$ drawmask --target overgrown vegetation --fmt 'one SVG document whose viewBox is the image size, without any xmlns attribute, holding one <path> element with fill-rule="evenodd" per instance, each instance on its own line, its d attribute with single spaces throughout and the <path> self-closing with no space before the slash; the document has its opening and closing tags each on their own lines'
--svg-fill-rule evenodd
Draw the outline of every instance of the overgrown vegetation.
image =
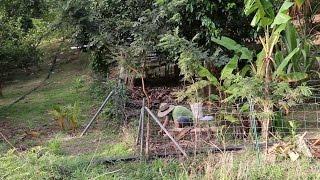
<svg viewBox="0 0 320 180">
<path fill-rule="evenodd" d="M 199 155 L 186 160 L 168 159 L 158 159 L 151 162 L 143 162 L 120 163 L 105 165 L 97 164 L 95 160 L 111 156 L 129 156 L 135 153 L 135 132 L 137 121 L 126 110 L 134 80 L 140 78 L 143 93 L 147 100 L 147 106 L 150 106 L 150 97 L 146 90 L 145 79 L 152 68 L 148 64 L 152 53 L 159 61 L 178 65 L 184 88 L 181 92 L 174 92 L 178 100 L 193 103 L 207 102 L 221 108 L 225 108 L 241 102 L 240 111 L 248 113 L 248 120 L 251 129 L 257 118 L 261 123 L 262 129 L 261 136 L 268 142 L 270 127 L 273 123 L 276 139 L 278 131 L 286 131 L 289 141 L 289 151 L 293 147 L 299 125 L 298 121 L 288 121 L 284 130 L 276 128 L 283 114 L 289 113 L 292 106 L 303 102 L 306 97 L 311 97 L 313 89 L 306 84 L 308 80 L 319 75 L 319 48 L 312 43 L 313 39 L 319 29 L 313 18 L 319 13 L 320 3 L 315 0 L 228 0 L 221 1 L 199 0 L 157 0 L 153 1 L 119 0 L 66 0 L 62 1 L 42 0 L 3 0 L 0 5 L 0 106 L 0 159 L 0 179 L 179 179 L 320 179 L 319 163 L 316 159 L 301 158 L 292 163 L 288 157 L 288 150 L 281 156 L 265 156 L 255 151 L 232 153 L 222 152 L 218 155 Z M 79 138 L 74 137 L 93 115 L 106 96 L 114 90 L 114 94 L 88 136 Z M 49 71 L 52 77 L 41 84 L 40 88 L 12 106 L 6 106 L 37 85 Z M 238 118 L 222 111 L 215 119 L 238 123 Z M 225 141 L 224 133 L 227 129 L 223 125 L 217 135 Z"/>
<path fill-rule="evenodd" d="M 90 156 L 84 157 L 66 157 L 50 153 L 44 148 L 34 148 L 28 152 L 24 153 L 22 157 L 11 151 L 4 155 L 0 156 L 1 160 L 0 170 L 0 177 L 6 179 L 45 179 L 49 178 L 60 179 L 88 178 L 99 179 L 119 179 L 123 178 L 140 179 L 266 179 L 270 178 L 279 179 L 319 179 L 319 162 L 315 162 L 307 159 L 303 159 L 298 162 L 284 161 L 277 161 L 266 163 L 259 163 L 254 159 L 255 155 L 252 153 L 243 153 L 239 156 L 228 153 L 224 153 L 218 156 L 200 157 L 196 160 L 181 162 L 172 159 L 162 160 L 156 160 L 152 162 L 135 162 L 127 164 L 122 163 L 114 165 L 97 165 L 90 161 Z"/>
</svg>

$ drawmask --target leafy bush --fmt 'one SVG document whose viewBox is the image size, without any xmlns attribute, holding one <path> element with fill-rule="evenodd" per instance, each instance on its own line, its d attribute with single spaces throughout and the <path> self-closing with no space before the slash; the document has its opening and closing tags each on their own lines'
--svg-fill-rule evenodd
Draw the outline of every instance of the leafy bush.
<svg viewBox="0 0 320 180">
<path fill-rule="evenodd" d="M 0 96 L 2 95 L 1 92 L 4 83 L 11 75 L 17 71 L 23 70 L 30 72 L 30 68 L 37 66 L 41 58 L 41 51 L 37 47 L 39 44 L 44 31 L 46 31 L 46 26 L 42 25 L 45 23 L 40 23 L 40 20 L 32 19 L 36 17 L 40 19 L 41 13 L 38 11 L 42 2 L 38 1 L 30 4 L 27 0 L 22 2 L 18 1 L 12 1 L 4 0 L 0 5 L 0 67 L 1 65 L 0 74 Z"/>
<path fill-rule="evenodd" d="M 84 50 L 92 51 L 92 66 L 95 71 L 108 73 L 108 69 L 112 63 L 119 61 L 118 55 L 125 59 L 126 64 L 130 64 L 131 68 L 140 69 L 139 73 L 132 73 L 138 77 L 143 65 L 149 52 L 159 52 L 157 45 L 162 37 L 173 33 L 176 28 L 179 29 L 180 37 L 190 41 L 196 36 L 196 41 L 199 47 L 206 49 L 209 55 L 220 54 L 215 49 L 216 45 L 211 40 L 212 35 L 226 35 L 243 42 L 247 42 L 252 37 L 253 31 L 245 14 L 238 11 L 244 7 L 242 0 L 228 0 L 215 2 L 207 0 L 199 3 L 195 0 L 175 1 L 138 1 L 132 0 L 126 1 L 120 0 L 108 1 L 110 0 L 94 1 L 88 1 L 76 0 L 72 1 L 67 1 L 64 6 L 61 21 L 66 26 L 73 28 L 72 38 L 77 45 L 88 45 Z M 227 58 L 225 57 L 220 59 L 217 58 L 209 60 L 215 65 L 220 66 L 226 64 Z M 170 61 L 175 61 L 171 56 L 166 58 Z M 162 52 L 164 56 L 168 56 L 167 52 Z"/>
</svg>

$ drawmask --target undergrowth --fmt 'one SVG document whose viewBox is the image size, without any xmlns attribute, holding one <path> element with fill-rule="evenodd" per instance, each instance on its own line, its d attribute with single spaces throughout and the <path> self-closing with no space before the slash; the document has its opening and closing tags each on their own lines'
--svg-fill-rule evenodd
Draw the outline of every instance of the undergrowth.
<svg viewBox="0 0 320 180">
<path fill-rule="evenodd" d="M 233 153 L 226 153 L 211 155 L 197 156 L 195 161 L 191 156 L 189 160 L 165 159 L 159 159 L 149 162 L 137 162 L 109 164 L 97 164 L 92 155 L 82 156 L 68 156 L 54 153 L 48 147 L 36 147 L 24 153 L 18 153 L 12 150 L 7 153 L 0 156 L 0 179 L 209 179 L 302 179 L 320 179 L 320 162 L 315 160 L 307 159 L 303 159 L 293 162 L 289 160 L 277 161 L 270 162 L 262 160 L 258 160 L 253 152 L 247 152 L 239 154 Z"/>
</svg>

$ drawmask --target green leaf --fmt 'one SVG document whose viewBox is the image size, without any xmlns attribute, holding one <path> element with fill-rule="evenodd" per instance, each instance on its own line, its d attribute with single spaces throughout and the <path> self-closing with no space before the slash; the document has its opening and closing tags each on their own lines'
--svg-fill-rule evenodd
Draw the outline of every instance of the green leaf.
<svg viewBox="0 0 320 180">
<path fill-rule="evenodd" d="M 296 28 L 292 25 L 293 24 L 289 22 L 287 25 L 287 27 L 285 31 L 285 38 L 286 44 L 288 48 L 288 51 L 292 51 L 293 49 L 297 47 L 298 43 L 297 42 L 298 36 L 297 38 L 297 33 Z"/>
<path fill-rule="evenodd" d="M 273 74 L 273 78 L 274 78 L 280 75 L 281 74 L 283 74 L 283 71 L 284 69 L 288 64 L 291 59 L 299 50 L 299 48 L 295 48 L 281 63 L 276 69 L 275 73 Z"/>
<path fill-rule="evenodd" d="M 287 25 L 288 24 L 282 24 L 276 28 L 273 34 L 279 34 L 280 36 L 280 33 L 286 29 Z"/>
<path fill-rule="evenodd" d="M 286 1 L 282 4 L 282 5 L 272 24 L 271 25 L 272 29 L 275 25 L 285 24 L 292 18 L 288 15 L 287 14 L 288 10 L 293 4 L 292 2 Z"/>
<path fill-rule="evenodd" d="M 284 58 L 283 55 L 284 54 L 280 51 L 276 51 L 275 56 L 275 64 L 276 66 L 275 67 L 279 66 Z"/>
<path fill-rule="evenodd" d="M 255 5 L 255 0 L 245 0 L 245 7 L 244 11 L 247 16 L 256 11 L 259 7 L 259 5 L 258 7 L 256 3 Z"/>
<path fill-rule="evenodd" d="M 286 0 L 282 5 L 280 9 L 279 8 L 279 12 L 283 13 L 287 12 L 289 8 L 293 5 L 295 4 L 291 2 Z"/>
<path fill-rule="evenodd" d="M 235 47 L 240 45 L 238 44 L 236 44 L 238 43 L 230 38 L 223 36 L 222 35 L 220 39 L 218 38 L 212 37 L 212 41 L 230 50 L 235 50 Z"/>
<path fill-rule="evenodd" d="M 158 5 L 163 5 L 165 2 L 165 0 L 157 0 L 156 3 Z"/>
<path fill-rule="evenodd" d="M 219 100 L 219 96 L 214 94 L 211 94 L 209 97 L 210 100 L 213 101 Z"/>
<path fill-rule="evenodd" d="M 212 41 L 224 47 L 237 53 L 241 53 L 240 59 L 243 59 L 252 60 L 252 51 L 251 51 L 247 48 L 242 46 L 235 41 L 230 38 L 223 36 L 220 37 L 222 38 L 218 38 L 212 37 Z"/>
<path fill-rule="evenodd" d="M 219 83 L 216 77 L 206 68 L 202 66 L 201 65 L 199 72 L 198 70 L 198 74 L 199 76 L 204 78 L 205 76 L 214 86 L 215 84 L 215 86 L 219 84 Z"/>
<path fill-rule="evenodd" d="M 264 62 L 265 52 L 263 49 L 261 52 L 257 54 L 256 69 L 256 73 L 257 75 L 262 77 L 263 76 L 264 76 L 265 63 Z"/>
<path fill-rule="evenodd" d="M 231 115 L 226 115 L 225 114 L 224 119 L 232 123 L 239 123 L 239 120 Z"/>
<path fill-rule="evenodd" d="M 262 26 L 266 26 L 272 24 L 273 20 L 274 19 L 264 17 L 262 19 L 261 17 L 260 23 Z"/>
<path fill-rule="evenodd" d="M 295 3 L 299 8 L 304 4 L 305 0 L 295 0 Z"/>
<path fill-rule="evenodd" d="M 241 112 L 248 112 L 250 107 L 249 104 L 250 103 L 247 103 L 243 104 L 243 105 L 240 109 Z"/>
<path fill-rule="evenodd" d="M 272 28 L 276 26 L 274 25 L 279 25 L 287 23 L 291 18 L 290 16 L 283 13 L 279 13 L 276 17 L 274 21 L 271 26 Z"/>
<path fill-rule="evenodd" d="M 241 69 L 240 74 L 242 77 L 246 77 L 245 76 L 249 71 L 251 71 L 251 66 L 250 65 L 246 65 Z"/>
<path fill-rule="evenodd" d="M 272 18 L 274 18 L 275 14 L 274 13 L 274 8 L 270 0 L 260 0 L 260 2 L 264 11 L 267 16 L 267 17 Z"/>
<path fill-rule="evenodd" d="M 297 82 L 307 78 L 309 76 L 305 73 L 301 72 L 292 72 L 294 73 L 283 74 L 285 75 L 280 75 L 280 79 L 286 82 Z"/>
<path fill-rule="evenodd" d="M 231 76 L 233 71 L 237 68 L 238 62 L 239 57 L 235 55 L 230 61 L 223 69 L 221 73 L 221 78 L 222 80 L 226 79 Z"/>
<path fill-rule="evenodd" d="M 274 17 L 274 11 L 273 6 L 269 0 L 245 0 L 245 7 L 244 11 L 247 16 L 253 13 L 255 13 L 255 15 L 252 21 L 251 20 L 251 25 L 254 26 L 258 25 L 261 26 L 266 26 L 271 24 Z"/>
</svg>

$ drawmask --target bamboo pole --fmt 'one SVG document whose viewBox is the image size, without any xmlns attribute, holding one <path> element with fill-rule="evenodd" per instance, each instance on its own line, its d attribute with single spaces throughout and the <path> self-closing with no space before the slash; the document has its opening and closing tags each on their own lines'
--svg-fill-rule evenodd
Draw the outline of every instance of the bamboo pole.
<svg viewBox="0 0 320 180">
<path fill-rule="evenodd" d="M 188 157 L 186 153 L 177 142 L 171 135 L 167 130 L 161 123 L 156 116 L 152 113 L 150 109 L 146 107 L 144 107 L 146 111 L 150 114 L 153 119 L 160 127 L 167 135 L 175 145 L 186 158 Z"/>
</svg>

